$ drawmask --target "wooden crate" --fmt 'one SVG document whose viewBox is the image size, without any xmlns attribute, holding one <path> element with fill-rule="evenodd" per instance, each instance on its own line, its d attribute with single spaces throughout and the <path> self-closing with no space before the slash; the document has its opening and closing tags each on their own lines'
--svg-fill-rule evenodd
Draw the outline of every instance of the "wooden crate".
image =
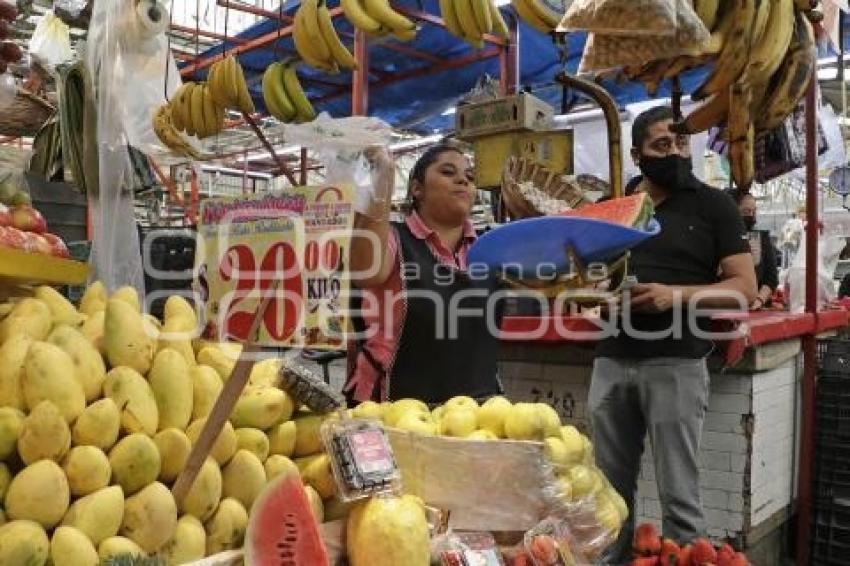
<svg viewBox="0 0 850 566">
<path fill-rule="evenodd" d="M 540 99 L 528 93 L 520 93 L 515 95 L 483 102 L 458 105 L 456 113 L 456 133 L 459 138 L 470 141 L 482 135 L 521 131 L 532 131 L 550 128 L 554 114 L 552 106 Z"/>
</svg>

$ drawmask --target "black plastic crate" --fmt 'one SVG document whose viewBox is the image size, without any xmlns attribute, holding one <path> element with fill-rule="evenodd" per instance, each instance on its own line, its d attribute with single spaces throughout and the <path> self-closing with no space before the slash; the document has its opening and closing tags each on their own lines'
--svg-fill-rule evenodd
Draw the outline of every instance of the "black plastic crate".
<svg viewBox="0 0 850 566">
<path fill-rule="evenodd" d="M 812 527 L 812 559 L 820 564 L 840 566 L 850 566 L 850 499 L 825 500 L 818 498 L 814 503 Z"/>
<path fill-rule="evenodd" d="M 817 352 L 818 369 L 825 372 L 841 374 L 850 374 L 850 341 L 839 339 L 826 339 L 818 341 Z"/>
</svg>

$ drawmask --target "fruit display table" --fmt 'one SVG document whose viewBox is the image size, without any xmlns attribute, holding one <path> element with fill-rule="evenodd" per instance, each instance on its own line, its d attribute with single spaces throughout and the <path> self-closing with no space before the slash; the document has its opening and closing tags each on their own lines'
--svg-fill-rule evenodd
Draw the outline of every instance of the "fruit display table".
<svg viewBox="0 0 850 566">
<path fill-rule="evenodd" d="M 848 326 L 847 311 L 828 311 L 813 315 L 773 312 L 751 313 L 724 313 L 713 317 L 718 330 L 738 329 L 737 337 L 720 344 L 710 360 L 712 369 L 711 395 L 701 445 L 701 488 L 711 538 L 735 540 L 735 546 L 746 549 L 752 563 L 777 564 L 781 529 L 792 512 L 796 491 L 801 369 L 801 336 L 814 330 L 821 334 Z M 543 401 L 553 405 L 562 417 L 588 430 L 587 402 L 593 354 L 593 332 L 599 329 L 598 321 L 588 318 L 507 317 L 502 325 L 503 340 L 500 358 L 500 374 L 508 397 L 515 400 Z M 661 511 L 651 458 L 647 450 L 643 459 L 636 504 L 639 520 L 660 523 Z"/>
<path fill-rule="evenodd" d="M 85 282 L 89 272 L 89 267 L 86 263 L 40 254 L 26 252 L 9 248 L 0 247 L 0 289 L 22 285 L 36 285 L 40 284 L 59 285 L 78 285 Z"/>
</svg>

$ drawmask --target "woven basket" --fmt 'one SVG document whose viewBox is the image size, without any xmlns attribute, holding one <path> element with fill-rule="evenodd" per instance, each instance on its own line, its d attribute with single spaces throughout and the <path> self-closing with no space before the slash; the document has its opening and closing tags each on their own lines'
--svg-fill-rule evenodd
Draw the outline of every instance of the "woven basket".
<svg viewBox="0 0 850 566">
<path fill-rule="evenodd" d="M 561 209 L 565 210 L 575 208 L 585 203 L 584 191 L 580 185 L 572 182 L 564 175 L 550 171 L 545 167 L 528 158 L 517 158 L 512 156 L 506 165 L 503 175 L 501 191 L 503 203 L 512 218 L 517 219 L 547 215 L 547 211 L 539 210 L 522 192 L 520 185 L 526 183 L 531 183 L 537 189 L 559 203 Z"/>
<path fill-rule="evenodd" d="M 14 101 L 0 113 L 0 135 L 13 137 L 34 136 L 51 116 L 56 111 L 55 107 L 43 99 L 25 90 L 18 89 Z"/>
</svg>

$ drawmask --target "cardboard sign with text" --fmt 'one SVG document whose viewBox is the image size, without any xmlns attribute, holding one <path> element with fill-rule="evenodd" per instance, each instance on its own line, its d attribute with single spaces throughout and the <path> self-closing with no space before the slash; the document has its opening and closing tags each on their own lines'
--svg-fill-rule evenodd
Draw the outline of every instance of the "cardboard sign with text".
<svg viewBox="0 0 850 566">
<path fill-rule="evenodd" d="M 278 281 L 278 287 L 263 320 L 257 343 L 263 346 L 337 349 L 344 345 L 348 306 L 340 299 L 349 295 L 348 259 L 353 218 L 353 187 L 343 185 L 322 187 L 292 187 L 284 191 L 249 197 L 208 199 L 202 202 L 199 226 L 198 250 L 196 256 L 196 287 L 205 303 L 204 338 L 214 340 L 245 340 L 259 300 Z"/>
</svg>

